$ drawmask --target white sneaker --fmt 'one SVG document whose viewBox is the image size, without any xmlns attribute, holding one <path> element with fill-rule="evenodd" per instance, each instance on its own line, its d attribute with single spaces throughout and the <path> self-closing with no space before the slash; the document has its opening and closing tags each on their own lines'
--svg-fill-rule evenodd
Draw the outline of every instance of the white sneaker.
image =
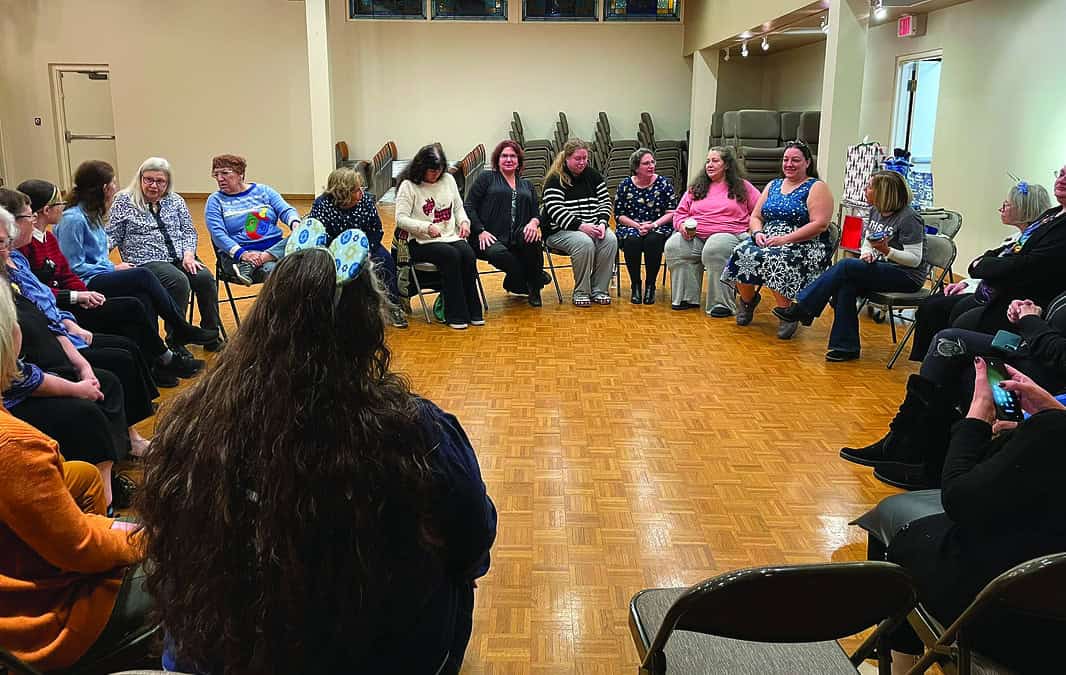
<svg viewBox="0 0 1066 675">
<path fill-rule="evenodd" d="M 459 330 L 463 330 L 468 328 L 468 324 L 464 323 L 449 323 L 448 326 L 453 329 Z"/>
<path fill-rule="evenodd" d="M 470 323 L 475 326 L 481 326 L 485 325 L 485 320 L 483 319 L 480 319 L 476 320 L 471 320 Z"/>
</svg>

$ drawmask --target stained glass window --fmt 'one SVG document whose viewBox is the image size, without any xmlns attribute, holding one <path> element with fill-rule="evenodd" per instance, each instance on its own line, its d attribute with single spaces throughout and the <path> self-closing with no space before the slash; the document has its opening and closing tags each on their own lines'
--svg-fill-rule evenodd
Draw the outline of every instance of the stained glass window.
<svg viewBox="0 0 1066 675">
<path fill-rule="evenodd" d="M 604 0 L 605 20 L 654 21 L 680 21 L 680 0 Z"/>
</svg>

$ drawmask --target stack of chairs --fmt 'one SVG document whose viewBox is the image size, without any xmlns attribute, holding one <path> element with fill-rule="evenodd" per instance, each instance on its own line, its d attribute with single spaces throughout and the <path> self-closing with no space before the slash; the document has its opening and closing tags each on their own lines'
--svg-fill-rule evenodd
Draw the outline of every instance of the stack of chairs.
<svg viewBox="0 0 1066 675">
<path fill-rule="evenodd" d="M 592 164 L 601 174 L 611 195 L 615 194 L 618 186 L 623 180 L 631 175 L 629 164 L 629 157 L 639 147 L 639 143 L 636 139 L 630 140 L 620 140 L 612 139 L 609 121 L 605 112 L 599 112 L 595 129 L 595 139 L 590 159 Z"/>
<path fill-rule="evenodd" d="M 739 110 L 713 113 L 709 137 L 709 146 L 733 146 L 746 171 L 747 177 L 759 190 L 773 179 L 781 176 L 780 165 L 785 143 L 798 139 L 808 145 L 813 155 L 817 156 L 820 111 Z"/>
<path fill-rule="evenodd" d="M 642 111 L 638 134 L 638 141 L 641 146 L 653 150 L 656 163 L 656 172 L 670 180 L 678 196 L 684 193 L 687 183 L 688 142 L 683 140 L 656 140 L 652 119 L 649 113 Z"/>
<path fill-rule="evenodd" d="M 565 113 L 559 112 L 554 135 L 555 146 L 557 150 L 561 150 L 566 141 L 570 139 L 570 130 Z"/>
<path fill-rule="evenodd" d="M 524 158 L 522 177 L 530 180 L 538 197 L 541 193 L 545 176 L 556 151 L 555 145 L 551 140 L 543 139 L 526 139 L 524 132 L 524 128 L 518 112 L 514 112 L 511 125 L 510 138 L 519 144 L 523 148 Z"/>
<path fill-rule="evenodd" d="M 483 144 L 478 144 L 458 162 L 451 166 L 448 171 L 453 177 L 461 195 L 465 198 L 468 190 L 481 172 L 486 168 L 486 151 Z"/>
<path fill-rule="evenodd" d="M 393 188 L 393 164 L 398 156 L 396 144 L 392 141 L 388 141 L 374 156 L 370 161 L 368 186 L 371 192 L 381 201 L 394 201 L 394 192 L 390 193 Z"/>
</svg>

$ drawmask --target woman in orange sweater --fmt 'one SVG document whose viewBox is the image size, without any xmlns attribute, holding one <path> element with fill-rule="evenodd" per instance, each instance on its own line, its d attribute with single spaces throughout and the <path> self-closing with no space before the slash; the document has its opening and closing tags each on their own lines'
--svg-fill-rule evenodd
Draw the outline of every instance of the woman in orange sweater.
<svg viewBox="0 0 1066 675">
<path fill-rule="evenodd" d="M 0 644 L 38 669 L 49 670 L 95 661 L 120 642 L 155 629 L 145 620 L 151 605 L 139 582 L 140 566 L 133 566 L 142 556 L 139 534 L 132 534 L 133 525 L 103 517 L 100 480 L 78 481 L 86 475 L 77 462 L 65 463 L 54 441 L 0 407 L 0 497 Z M 17 372 L 16 360 L 21 340 L 9 285 L 0 283 L 0 383 L 5 389 Z M 90 512 L 83 512 L 71 492 L 76 489 L 82 505 Z"/>
</svg>

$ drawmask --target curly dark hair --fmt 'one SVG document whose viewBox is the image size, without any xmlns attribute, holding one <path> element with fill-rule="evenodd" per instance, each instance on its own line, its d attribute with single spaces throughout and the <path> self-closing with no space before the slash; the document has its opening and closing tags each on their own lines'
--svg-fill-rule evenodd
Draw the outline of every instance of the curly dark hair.
<svg viewBox="0 0 1066 675">
<path fill-rule="evenodd" d="M 748 194 L 744 181 L 745 177 L 743 168 L 738 161 L 734 148 L 728 146 L 714 146 L 708 151 L 717 153 L 722 160 L 725 166 L 723 179 L 728 189 L 728 197 L 747 206 Z M 705 170 L 700 172 L 689 186 L 689 191 L 692 195 L 694 200 L 700 200 L 706 198 L 711 182 Z"/>
<path fill-rule="evenodd" d="M 334 671 L 340 662 L 350 666 L 369 648 L 366 639 L 390 611 L 390 595 L 397 586 L 418 590 L 426 583 L 426 557 L 442 555 L 431 514 L 430 439 L 419 422 L 421 405 L 403 378 L 389 370 L 390 352 L 384 341 L 384 295 L 371 267 L 337 293 L 333 258 L 321 248 L 286 255 L 267 280 L 247 320 L 209 370 L 161 413 L 138 500 L 146 537 L 146 581 L 179 661 L 200 672 L 261 674 Z"/>
<path fill-rule="evenodd" d="M 107 162 L 100 160 L 88 160 L 80 164 L 73 175 L 74 186 L 66 200 L 72 206 L 81 206 L 91 222 L 97 225 L 101 225 L 108 207 L 106 201 L 105 188 L 115 177 L 114 168 Z"/>
<path fill-rule="evenodd" d="M 499 162 L 500 156 L 505 148 L 511 148 L 516 154 L 518 158 L 518 162 L 516 172 L 517 175 L 521 175 L 522 169 L 524 165 L 524 152 L 520 144 L 513 140 L 506 139 L 497 144 L 491 155 L 491 166 L 494 171 L 499 171 Z"/>
<path fill-rule="evenodd" d="M 449 165 L 443 147 L 438 141 L 421 148 L 399 176 L 398 183 L 402 184 L 403 180 L 408 180 L 417 185 L 422 183 L 428 170 L 441 170 L 442 175 L 447 172 Z"/>
</svg>

